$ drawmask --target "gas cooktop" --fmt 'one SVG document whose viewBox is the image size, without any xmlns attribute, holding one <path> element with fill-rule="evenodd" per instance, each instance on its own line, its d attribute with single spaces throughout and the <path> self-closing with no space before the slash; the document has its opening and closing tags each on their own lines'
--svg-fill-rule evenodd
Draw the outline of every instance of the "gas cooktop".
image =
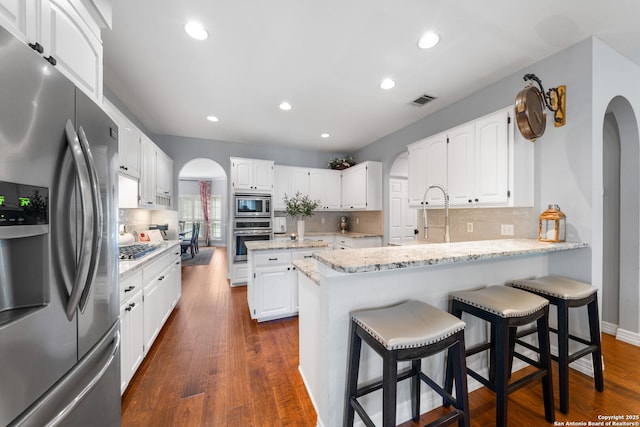
<svg viewBox="0 0 640 427">
<path fill-rule="evenodd" d="M 140 244 L 132 244 L 134 245 L 122 246 L 119 247 L 119 258 L 122 260 L 134 260 L 142 257 L 158 248 L 158 245 Z"/>
</svg>

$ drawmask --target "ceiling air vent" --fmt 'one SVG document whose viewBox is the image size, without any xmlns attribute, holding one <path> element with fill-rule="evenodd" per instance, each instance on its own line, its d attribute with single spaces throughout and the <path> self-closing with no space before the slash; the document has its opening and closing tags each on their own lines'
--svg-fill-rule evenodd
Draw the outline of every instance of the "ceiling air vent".
<svg viewBox="0 0 640 427">
<path fill-rule="evenodd" d="M 417 106 L 423 106 L 432 101 L 438 98 L 425 94 L 424 94 L 410 102 L 412 103 L 410 104 Z"/>
</svg>

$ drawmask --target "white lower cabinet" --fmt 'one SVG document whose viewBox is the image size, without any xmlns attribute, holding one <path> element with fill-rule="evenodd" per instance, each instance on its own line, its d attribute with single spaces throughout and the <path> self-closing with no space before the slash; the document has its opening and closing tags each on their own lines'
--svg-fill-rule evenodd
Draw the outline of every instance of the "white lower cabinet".
<svg viewBox="0 0 640 427">
<path fill-rule="evenodd" d="M 121 304 L 120 309 L 122 345 L 121 356 L 121 393 L 124 392 L 130 381 L 154 342 L 178 301 L 181 295 L 180 249 L 178 245 L 174 245 L 141 269 L 133 272 L 120 281 Z"/>
<path fill-rule="evenodd" d="M 247 283 L 248 287 L 247 292 L 249 309 L 252 318 L 260 322 L 270 320 L 297 315 L 298 311 L 298 287 L 296 269 L 292 264 L 293 260 L 306 258 L 312 256 L 313 251 L 306 249 L 294 249 L 292 250 L 257 251 L 249 251 L 249 261 L 248 259 L 250 277 Z"/>
<path fill-rule="evenodd" d="M 121 333 L 121 393 L 125 393 L 124 392 L 134 374 L 141 364 L 144 357 L 144 322 L 143 299 L 143 292 L 140 290 L 126 302 L 121 305 L 120 311 Z"/>
</svg>

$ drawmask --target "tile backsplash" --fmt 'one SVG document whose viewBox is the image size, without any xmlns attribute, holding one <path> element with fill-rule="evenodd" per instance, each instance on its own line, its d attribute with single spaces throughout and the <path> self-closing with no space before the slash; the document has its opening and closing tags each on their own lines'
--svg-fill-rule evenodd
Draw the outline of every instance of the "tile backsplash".
<svg viewBox="0 0 640 427">
<path fill-rule="evenodd" d="M 309 232 L 332 232 L 341 230 L 338 225 L 341 216 L 347 216 L 349 219 L 349 231 L 383 235 L 384 231 L 384 217 L 382 211 L 353 211 L 349 212 L 321 212 L 315 213 L 312 217 L 305 219 L 305 230 Z M 295 233 L 297 228 L 296 221 L 288 217 L 286 218 L 287 233 Z M 285 216 L 283 212 L 275 212 L 275 216 Z"/>
<path fill-rule="evenodd" d="M 472 209 L 449 209 L 450 227 L 451 242 L 514 238 L 536 238 L 538 233 L 538 221 L 539 213 L 533 208 L 476 208 Z M 429 227 L 429 238 L 426 242 L 444 242 L 444 209 L 427 210 L 427 219 Z M 424 224 L 422 211 L 417 209 L 419 240 L 424 240 Z M 513 225 L 513 236 L 501 235 L 501 227 L 503 225 Z M 468 231 L 468 224 L 472 224 L 473 231 Z"/>
</svg>

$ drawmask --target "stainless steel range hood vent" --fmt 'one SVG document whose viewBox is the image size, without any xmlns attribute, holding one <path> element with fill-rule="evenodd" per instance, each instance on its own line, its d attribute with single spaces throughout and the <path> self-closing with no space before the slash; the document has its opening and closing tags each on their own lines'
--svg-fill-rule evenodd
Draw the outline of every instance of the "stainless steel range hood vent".
<svg viewBox="0 0 640 427">
<path fill-rule="evenodd" d="M 410 104 L 421 107 L 434 100 L 438 98 L 435 97 L 427 94 L 424 94 L 419 97 L 413 100 Z"/>
</svg>

